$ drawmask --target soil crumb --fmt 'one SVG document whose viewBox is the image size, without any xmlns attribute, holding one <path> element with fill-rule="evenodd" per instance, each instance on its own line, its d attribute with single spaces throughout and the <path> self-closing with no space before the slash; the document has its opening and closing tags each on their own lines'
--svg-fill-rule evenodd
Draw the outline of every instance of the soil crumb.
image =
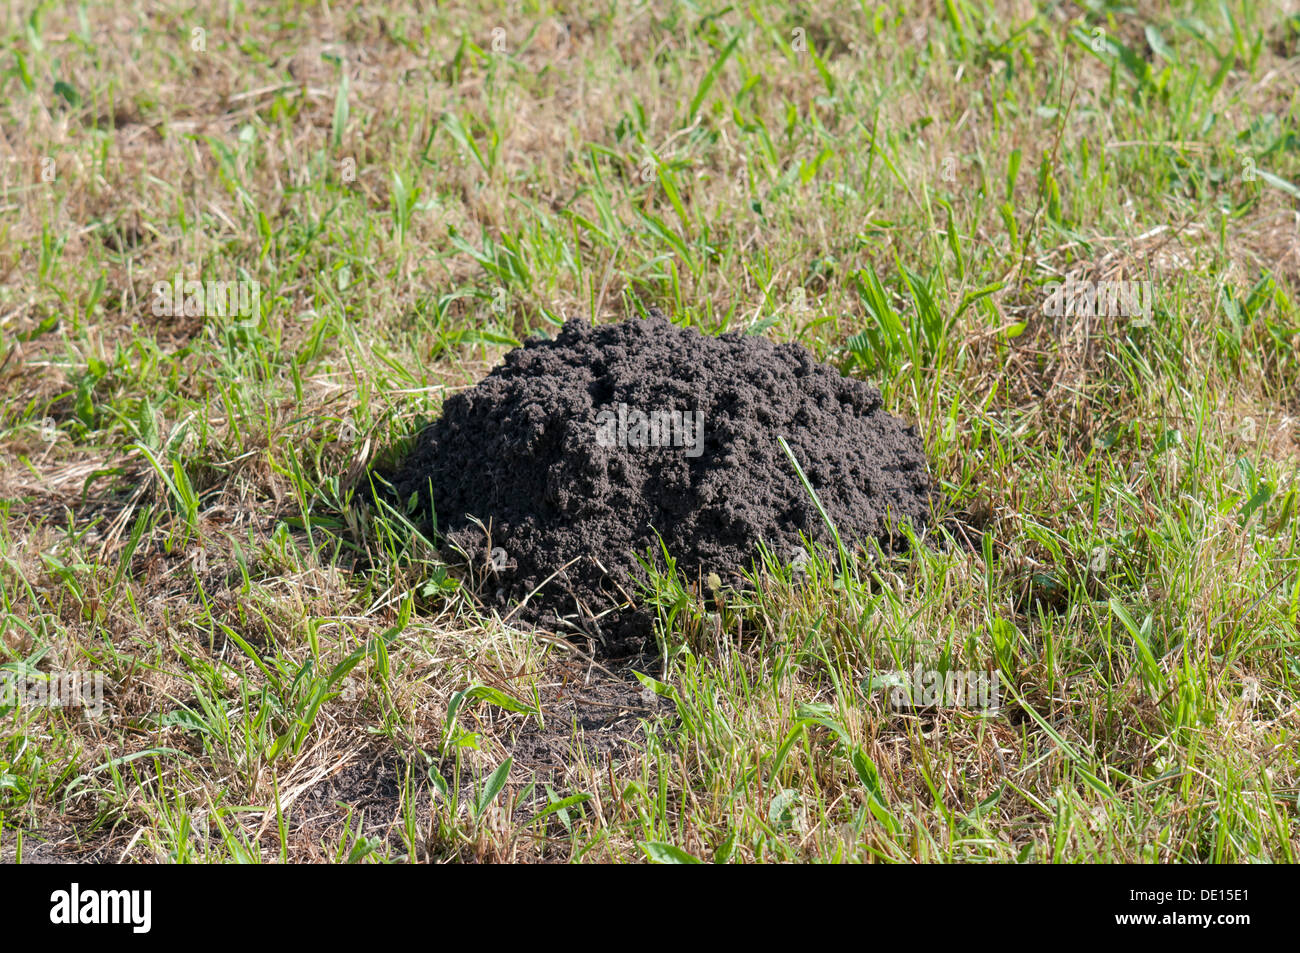
<svg viewBox="0 0 1300 953">
<path fill-rule="evenodd" d="M 649 318 L 598 327 L 578 318 L 566 322 L 555 340 L 535 339 L 514 350 L 478 386 L 447 399 L 441 417 L 421 433 L 396 472 L 385 475 L 418 523 L 451 544 L 484 602 L 506 608 L 530 597 L 515 619 L 593 637 L 607 654 L 617 641 L 624 650 L 649 637 L 651 619 L 644 610 L 619 607 L 638 600 L 646 575 L 636 556 L 664 565 L 664 550 L 691 583 L 717 578 L 734 586 L 764 543 L 783 560 L 802 552 L 801 536 L 829 545 L 831 536 L 779 442 L 784 437 L 847 546 L 876 538 L 886 550 L 901 548 L 903 520 L 920 530 L 929 520 L 934 486 L 916 430 L 882 409 L 879 390 L 817 361 L 805 347 L 736 332 L 712 337 L 673 324 L 655 310 Z"/>
</svg>

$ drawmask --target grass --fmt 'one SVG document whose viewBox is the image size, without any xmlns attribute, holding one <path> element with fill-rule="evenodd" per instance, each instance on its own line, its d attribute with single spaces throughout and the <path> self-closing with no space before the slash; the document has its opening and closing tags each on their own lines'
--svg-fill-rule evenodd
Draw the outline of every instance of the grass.
<svg viewBox="0 0 1300 953">
<path fill-rule="evenodd" d="M 1275 3 L 871 5 L 521 5 L 444 8 L 283 2 L 195 10 L 174 4 L 38 3 L 0 13 L 0 334 L 0 669 L 33 683 L 67 670 L 103 673 L 105 709 L 0 706 L 0 857 L 117 861 L 1295 861 L 1300 842 L 1298 452 L 1300 444 L 1298 17 Z M 614 321 L 653 305 L 708 333 L 739 329 L 808 345 L 820 358 L 880 385 L 887 407 L 918 425 L 944 496 L 936 526 L 905 555 L 771 555 L 744 594 L 656 575 L 646 597 L 660 617 L 662 659 L 627 694 L 578 646 L 489 617 L 397 512 L 368 515 L 355 502 L 367 472 L 517 343 L 576 314 Z M 880 678 L 915 667 L 1000 672 L 1003 705 L 993 718 L 961 708 L 892 709 Z M 1155 306 L 1140 316 L 1043 315 L 1053 281 L 1149 281 Z M 186 280 L 258 283 L 256 313 L 159 316 L 155 284 Z M 598 732 L 582 719 L 602 704 L 621 714 Z"/>
</svg>

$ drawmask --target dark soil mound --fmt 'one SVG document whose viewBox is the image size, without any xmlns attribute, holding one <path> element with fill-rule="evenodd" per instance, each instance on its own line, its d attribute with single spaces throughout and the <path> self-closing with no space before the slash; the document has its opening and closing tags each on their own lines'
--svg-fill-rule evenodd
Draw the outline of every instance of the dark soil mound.
<svg viewBox="0 0 1300 953">
<path fill-rule="evenodd" d="M 593 635 L 626 637 L 650 632 L 646 615 L 633 613 L 591 621 L 636 592 L 643 574 L 632 554 L 660 553 L 659 538 L 691 581 L 715 572 L 729 582 L 755 558 L 760 540 L 784 558 L 800 545 L 799 534 L 828 543 L 830 534 L 776 439 L 783 435 L 847 545 L 873 537 L 889 548 L 899 545 L 898 521 L 927 522 L 933 486 L 916 431 L 881 409 L 879 391 L 817 362 L 804 347 L 736 333 L 713 337 L 676 327 L 657 313 L 649 319 L 596 327 L 571 319 L 555 340 L 533 340 L 513 352 L 475 388 L 447 399 L 441 418 L 418 437 L 413 450 L 390 480 L 404 503 L 416 494 L 428 528 L 430 485 L 438 531 L 472 559 L 471 571 L 487 600 L 513 604 L 542 586 L 520 615 L 531 623 L 556 624 L 557 616 Z"/>
</svg>

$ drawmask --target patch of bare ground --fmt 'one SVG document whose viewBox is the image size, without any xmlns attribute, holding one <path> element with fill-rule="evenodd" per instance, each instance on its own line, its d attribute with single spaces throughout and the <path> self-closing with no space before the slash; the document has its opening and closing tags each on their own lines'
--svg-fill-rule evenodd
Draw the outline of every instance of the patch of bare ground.
<svg viewBox="0 0 1300 953">
<path fill-rule="evenodd" d="M 21 847 L 21 863 L 26 864 L 103 864 L 120 862 L 124 849 L 130 844 L 129 835 L 115 835 L 110 831 L 99 830 L 92 834 L 82 834 L 80 825 L 65 822 L 61 824 L 39 827 L 23 833 Z M 17 833 L 7 831 L 0 841 L 0 864 L 16 864 L 19 859 L 19 846 Z"/>
<path fill-rule="evenodd" d="M 567 659 L 551 664 L 539 688 L 544 719 L 529 722 L 509 739 L 515 764 L 533 773 L 537 780 L 557 785 L 574 779 L 570 776 L 576 765 L 631 761 L 643 751 L 643 723 L 672 711 L 672 703 L 644 687 L 633 675 L 634 669 L 645 672 L 654 662 L 649 659 L 614 662 L 608 667 L 577 659 Z"/>
</svg>

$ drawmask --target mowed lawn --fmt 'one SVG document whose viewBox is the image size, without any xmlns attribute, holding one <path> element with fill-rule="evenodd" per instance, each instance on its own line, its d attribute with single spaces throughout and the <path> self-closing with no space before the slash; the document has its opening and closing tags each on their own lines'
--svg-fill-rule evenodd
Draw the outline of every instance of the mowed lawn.
<svg viewBox="0 0 1300 953">
<path fill-rule="evenodd" d="M 1293 861 L 1300 846 L 1300 553 L 1296 466 L 1300 445 L 1300 20 L 1285 3 L 1224 3 L 642 4 L 243 3 L 125 2 L 8 4 L 0 15 L 0 732 L 0 859 L 151 862 L 298 861 Z M 821 359 L 879 386 L 889 410 L 918 425 L 942 496 L 932 527 L 902 555 L 811 553 L 796 566 L 767 562 L 741 592 L 662 577 L 636 595 L 661 619 L 657 651 L 632 665 L 492 614 L 399 512 L 368 507 L 367 476 L 514 345 L 575 315 L 616 322 L 653 306 L 709 334 L 737 329 L 806 345 Z M 999 705 L 895 704 L 899 671 L 997 673 Z M 48 704 L 77 675 L 85 704 Z"/>
</svg>

